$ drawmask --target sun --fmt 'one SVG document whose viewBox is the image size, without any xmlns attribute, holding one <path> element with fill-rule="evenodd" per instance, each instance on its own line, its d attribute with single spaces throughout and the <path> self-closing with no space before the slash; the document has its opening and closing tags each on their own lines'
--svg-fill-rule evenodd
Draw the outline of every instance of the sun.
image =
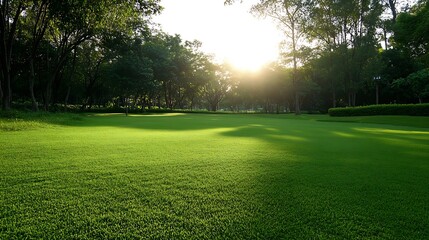
<svg viewBox="0 0 429 240">
<path fill-rule="evenodd" d="M 267 23 L 260 20 L 256 20 L 250 16 L 235 20 L 234 22 L 224 23 L 225 28 L 218 35 L 212 36 L 217 45 L 215 54 L 223 57 L 222 59 L 238 69 L 249 71 L 257 71 L 267 64 L 278 60 L 279 52 L 279 44 L 282 37 L 277 28 L 268 27 Z"/>
<path fill-rule="evenodd" d="M 237 48 L 231 51 L 228 55 L 225 60 L 227 63 L 240 70 L 247 71 L 257 71 L 261 69 L 266 65 L 276 60 L 277 56 L 276 57 L 277 53 L 269 50 L 271 49 L 266 49 L 254 47 L 258 45 L 248 46 L 244 45 Z"/>
<path fill-rule="evenodd" d="M 157 22 L 161 24 L 164 31 L 171 34 L 180 34 L 183 39 L 190 40 L 196 39 L 202 42 L 201 51 L 213 56 L 218 64 L 225 62 L 239 69 L 249 71 L 257 71 L 266 64 L 278 60 L 279 44 L 283 39 L 284 35 L 277 27 L 277 25 L 268 19 L 261 19 L 254 16 L 249 12 L 252 5 L 256 0 L 243 1 L 243 3 L 224 6 L 223 1 L 209 0 L 211 1 L 191 0 L 183 1 L 167 0 L 163 0 L 163 4 L 165 8 L 162 14 L 157 17 Z"/>
<path fill-rule="evenodd" d="M 272 32 L 265 32 L 259 29 L 260 31 L 256 32 L 240 29 L 236 31 L 241 31 L 241 34 L 235 34 L 234 37 L 226 40 L 220 37 L 218 42 L 223 44 L 217 53 L 218 54 L 223 57 L 223 61 L 240 70 L 249 71 L 257 71 L 264 67 L 263 66 L 275 61 L 277 61 L 279 53 L 278 46 L 279 45 L 270 43 L 267 39 L 271 36 Z"/>
</svg>

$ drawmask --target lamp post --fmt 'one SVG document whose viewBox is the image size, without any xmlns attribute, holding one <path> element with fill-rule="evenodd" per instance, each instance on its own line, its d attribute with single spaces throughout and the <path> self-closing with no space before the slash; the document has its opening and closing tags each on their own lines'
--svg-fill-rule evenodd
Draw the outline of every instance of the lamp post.
<svg viewBox="0 0 429 240">
<path fill-rule="evenodd" d="M 374 78 L 373 76 L 374 83 L 375 81 L 376 93 L 376 105 L 380 104 L 379 103 L 379 82 L 381 79 L 381 77 L 379 76 L 375 76 Z"/>
</svg>

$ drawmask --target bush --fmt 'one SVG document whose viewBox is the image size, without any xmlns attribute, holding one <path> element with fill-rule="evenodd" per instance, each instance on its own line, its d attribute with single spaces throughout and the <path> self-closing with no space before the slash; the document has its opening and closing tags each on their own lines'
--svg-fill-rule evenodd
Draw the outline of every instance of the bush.
<svg viewBox="0 0 429 240">
<path fill-rule="evenodd" d="M 20 112 L 16 110 L 0 110 L 0 118 L 12 119 L 19 118 L 20 116 Z"/>
<path fill-rule="evenodd" d="M 398 115 L 421 116 L 429 116 L 429 104 L 388 104 L 386 105 L 373 105 L 356 107 L 334 108 L 329 108 L 328 112 L 330 116 L 361 116 L 384 115 Z"/>
</svg>

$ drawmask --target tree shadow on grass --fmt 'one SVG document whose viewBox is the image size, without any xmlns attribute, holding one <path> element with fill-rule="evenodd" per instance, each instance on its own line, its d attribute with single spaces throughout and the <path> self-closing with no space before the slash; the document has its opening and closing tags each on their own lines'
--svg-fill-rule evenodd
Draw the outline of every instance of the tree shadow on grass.
<svg viewBox="0 0 429 240">
<path fill-rule="evenodd" d="M 274 238 L 406 238 L 410 236 L 420 238 L 428 234 L 429 215 L 420 209 L 429 207 L 425 200 L 429 198 L 428 188 L 429 148 L 429 136 L 427 131 L 387 130 L 389 134 L 385 135 L 385 130 L 372 126 L 366 129 L 374 130 L 369 134 L 361 129 L 346 124 L 336 126 L 337 132 L 323 124 L 319 126 L 301 123 L 299 127 L 306 127 L 306 131 L 296 132 L 285 127 L 252 124 L 221 133 L 224 136 L 239 138 L 256 138 L 268 143 L 269 147 L 278 149 L 280 154 L 272 156 L 258 156 L 252 161 L 259 169 L 256 173 L 252 187 L 254 199 L 248 201 L 255 204 L 248 210 L 255 215 L 249 221 L 252 226 L 247 232 L 249 237 L 259 236 L 265 239 Z M 414 211 L 421 214 L 409 214 Z M 419 156 L 411 153 L 420 152 Z"/>
<path fill-rule="evenodd" d="M 189 166 L 153 166 L 158 170 L 163 170 L 150 177 L 158 177 L 156 187 L 161 188 L 162 200 L 160 206 L 151 206 L 162 210 L 157 216 L 166 217 L 156 222 L 162 226 L 179 228 L 170 231 L 182 230 L 203 238 L 208 236 L 230 238 L 265 239 L 294 238 L 402 238 L 422 239 L 429 234 L 428 209 L 428 174 L 429 140 L 425 130 L 418 133 L 408 132 L 407 128 L 387 126 L 388 133 L 378 125 L 347 124 L 284 119 L 280 117 L 257 115 L 197 115 L 187 114 L 165 115 L 131 115 L 127 117 L 123 115 L 95 115 L 66 123 L 54 121 L 55 124 L 77 127 L 109 127 L 137 130 L 169 131 L 184 134 L 191 131 L 220 129 L 214 133 L 238 145 L 247 139 L 263 143 L 258 147 L 270 149 L 247 149 L 249 153 L 244 160 L 239 153 L 229 152 L 231 161 L 217 162 L 204 166 L 204 158 L 196 169 L 204 172 L 189 171 Z M 178 170 L 193 175 L 189 178 L 180 179 L 177 175 Z M 189 184 L 190 181 L 201 181 L 201 187 Z M 221 149 L 219 154 L 226 154 L 231 149 Z M 420 155 L 409 154 L 420 150 Z M 109 175 L 104 181 L 113 181 Z M 192 232 L 195 226 L 199 227 L 197 232 Z M 142 172 L 137 169 L 136 178 Z M 184 216 L 193 219 L 187 222 Z M 238 176 L 236 171 L 241 171 L 242 175 Z M 238 154 L 240 159 L 232 158 Z M 195 218 L 193 213 L 201 214 Z"/>
<path fill-rule="evenodd" d="M 112 115 L 91 115 L 83 121 L 77 122 L 72 125 L 79 127 L 111 127 L 130 128 L 138 130 L 148 130 L 171 131 L 185 131 L 200 130 L 220 128 L 230 128 L 239 127 L 248 124 L 252 124 L 258 122 L 256 118 L 240 115 L 228 115 L 221 114 L 217 115 L 213 114 L 185 114 L 180 113 L 176 114 L 158 114 L 136 115 L 132 115 L 126 116 L 122 114 Z"/>
<path fill-rule="evenodd" d="M 20 131 L 29 130 L 48 127 L 55 126 L 77 126 L 82 123 L 85 117 L 83 114 L 57 113 L 35 112 L 24 113 L 22 112 L 13 112 L 13 114 L 6 116 L 0 116 L 0 131 Z"/>
</svg>

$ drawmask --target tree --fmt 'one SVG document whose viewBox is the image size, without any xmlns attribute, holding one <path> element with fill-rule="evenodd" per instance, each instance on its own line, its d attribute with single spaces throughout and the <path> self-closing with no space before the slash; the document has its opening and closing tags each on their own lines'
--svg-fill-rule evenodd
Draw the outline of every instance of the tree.
<svg viewBox="0 0 429 240">
<path fill-rule="evenodd" d="M 368 88 L 374 88 L 375 90 L 375 104 L 379 104 L 380 102 L 380 87 L 385 84 L 384 83 L 386 78 L 387 77 L 382 74 L 383 71 L 386 67 L 383 61 L 382 62 L 381 54 L 378 54 L 368 59 L 368 61 L 365 65 L 362 70 L 363 77 Z"/>
<path fill-rule="evenodd" d="M 154 79 L 162 85 L 162 93 L 166 107 L 171 109 L 176 108 L 185 108 L 189 103 L 192 109 L 198 93 L 200 93 L 205 78 L 204 73 L 205 66 L 210 60 L 208 56 L 200 52 L 199 48 L 202 44 L 197 41 L 183 41 L 179 35 L 172 36 L 164 33 L 160 33 L 148 39 L 144 46 L 146 56 L 151 59 L 153 65 Z"/>
<path fill-rule="evenodd" d="M 189 108 L 192 110 L 198 101 L 200 102 L 203 91 L 203 87 L 206 83 L 208 79 L 207 75 L 208 75 L 210 67 L 212 63 L 212 57 L 208 55 L 201 52 L 199 48 L 201 47 L 201 42 L 197 41 L 187 42 L 188 49 L 190 50 L 189 54 L 191 67 L 189 74 L 187 78 L 187 83 L 185 86 L 185 90 L 186 98 L 189 104 Z"/>
<path fill-rule="evenodd" d="M 394 39 L 397 47 L 406 51 L 410 54 L 410 57 L 426 67 L 429 66 L 429 34 L 427 30 L 429 27 L 429 2 L 427 1 L 421 4 L 414 7 L 411 12 L 405 13 L 401 13 L 398 17 L 394 29 L 395 34 Z"/>
<path fill-rule="evenodd" d="M 317 41 L 325 54 L 323 54 L 329 62 L 328 67 L 335 64 L 340 64 L 341 68 L 334 72 L 332 71 L 334 67 L 327 71 L 331 76 L 331 87 L 333 99 L 333 106 L 336 106 L 336 99 L 337 85 L 340 81 L 336 81 L 334 74 L 340 75 L 342 78 L 343 86 L 349 106 L 356 106 L 356 96 L 362 85 L 363 78 L 361 73 L 368 59 L 375 55 L 379 44 L 375 36 L 380 15 L 383 9 L 381 5 L 376 1 L 363 0 L 341 1 L 323 0 L 325 1 L 310 1 L 307 6 L 308 18 L 305 24 L 305 32 L 308 37 Z M 339 62 L 333 59 L 341 60 Z"/>
<path fill-rule="evenodd" d="M 290 40 L 291 45 L 290 54 L 285 56 L 291 57 L 293 67 L 292 80 L 295 93 L 295 114 L 300 114 L 300 106 L 299 99 L 300 99 L 298 87 L 298 81 L 297 77 L 298 65 L 297 51 L 300 40 L 304 33 L 303 24 L 304 16 L 305 1 L 301 0 L 261 0 L 260 2 L 252 7 L 252 11 L 262 16 L 267 16 L 276 20 L 284 32 L 288 40 Z"/>
<path fill-rule="evenodd" d="M 208 104 L 208 109 L 211 111 L 216 111 L 219 109 L 219 105 L 226 95 L 232 88 L 231 80 L 230 71 L 227 70 L 226 66 L 218 65 L 214 64 L 210 64 L 206 70 L 206 82 L 204 86 L 204 94 Z"/>
<path fill-rule="evenodd" d="M 179 35 L 172 36 L 162 33 L 151 37 L 148 41 L 144 46 L 144 50 L 145 54 L 152 62 L 152 67 L 154 76 L 154 80 L 160 84 L 161 86 L 162 93 L 157 94 L 159 108 L 161 104 L 161 96 L 163 95 L 164 100 L 167 108 L 173 109 L 175 102 L 174 95 L 175 88 L 175 84 L 174 80 L 177 80 L 175 74 L 175 67 L 173 61 L 174 55 L 171 50 L 173 49 L 176 51 L 180 49 L 181 40 Z"/>
<path fill-rule="evenodd" d="M 160 12 L 162 8 L 159 4 L 160 0 L 136 0 L 102 1 L 68 0 L 61 1 L 45 0 L 5 0 L 0 2 L 0 97 L 4 109 L 10 108 L 13 86 L 20 86 L 25 80 L 34 111 L 38 108 L 37 99 L 35 89 L 40 90 L 40 86 L 44 85 L 44 90 L 42 94 L 44 102 L 44 108 L 48 109 L 49 105 L 56 102 L 62 85 L 72 79 L 65 75 L 73 72 L 74 67 L 70 65 L 70 69 L 65 69 L 76 54 L 78 47 L 89 40 L 97 43 L 92 46 L 96 48 L 105 36 L 114 34 L 128 36 L 145 35 L 148 31 L 149 17 Z M 15 59 L 24 57 L 29 67 L 28 77 L 22 77 L 28 73 L 20 66 L 20 62 L 16 63 L 16 70 L 19 75 L 13 72 Z M 21 52 L 15 53 L 13 49 L 14 43 L 22 46 Z M 43 76 L 46 72 L 49 72 L 49 76 Z M 15 83 L 16 80 L 23 81 Z"/>
<path fill-rule="evenodd" d="M 135 106 L 137 102 L 147 94 L 153 86 L 154 72 L 152 68 L 152 61 L 144 55 L 142 41 L 139 39 L 135 39 L 133 43 L 129 46 L 127 51 L 123 53 L 120 57 L 115 60 L 110 69 L 112 70 L 108 72 L 109 77 L 112 78 L 111 85 L 115 87 L 115 91 L 116 95 L 123 99 L 128 98 L 132 99 L 132 104 Z"/>
<path fill-rule="evenodd" d="M 38 104 L 35 95 L 34 91 L 35 75 L 35 60 L 37 56 L 40 44 L 44 38 L 46 30 L 50 22 L 52 17 L 49 13 L 49 6 L 51 2 L 50 0 L 34 0 L 32 6 L 26 11 L 26 15 L 24 19 L 24 25 L 28 28 L 29 36 L 29 44 L 30 52 L 28 57 L 28 61 L 30 66 L 30 76 L 28 82 L 28 87 L 31 99 L 33 111 L 38 111 Z"/>
<path fill-rule="evenodd" d="M 88 41 L 83 44 L 78 48 L 74 49 L 74 54 L 78 56 L 77 63 L 73 64 L 72 68 L 77 68 L 77 70 L 81 76 L 80 78 L 83 83 L 84 89 L 83 96 L 84 98 L 82 104 L 81 109 L 85 110 L 87 107 L 90 109 L 94 102 L 94 97 L 97 87 L 99 78 L 101 74 L 100 72 L 101 66 L 106 59 L 104 54 L 102 46 L 95 47 L 94 44 L 98 44 L 94 41 Z"/>
<path fill-rule="evenodd" d="M 429 97 L 429 68 L 428 68 L 415 72 L 411 74 L 405 78 L 401 78 L 394 81 L 394 85 L 403 89 L 409 89 L 413 96 L 418 98 L 419 103 L 423 103 L 423 98 Z"/>
<path fill-rule="evenodd" d="M 13 50 L 13 46 L 20 18 L 25 8 L 26 1 L 22 0 L 17 1 L 7 0 L 2 0 L 0 3 L 0 68 L 1 72 L 0 85 L 0 97 L 2 100 L 2 108 L 5 110 L 11 109 L 10 108 L 12 98 L 11 79 L 11 65 Z"/>
<path fill-rule="evenodd" d="M 382 1 L 387 8 L 391 11 L 392 18 L 392 22 L 394 23 L 396 22 L 397 12 L 397 0 L 382 0 Z"/>
</svg>

